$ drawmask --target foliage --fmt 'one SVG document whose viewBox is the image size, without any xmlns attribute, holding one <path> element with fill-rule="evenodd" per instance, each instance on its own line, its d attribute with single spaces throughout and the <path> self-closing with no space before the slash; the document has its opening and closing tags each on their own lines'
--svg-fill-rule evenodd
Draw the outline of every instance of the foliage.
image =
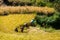
<svg viewBox="0 0 60 40">
<path fill-rule="evenodd" d="M 37 3 L 37 6 L 42 6 L 42 7 L 46 6 L 46 2 L 42 1 L 41 1 Z"/>
<path fill-rule="evenodd" d="M 60 13 L 60 0 L 55 0 L 54 5 L 55 9 L 59 11 Z"/>
<path fill-rule="evenodd" d="M 60 0 L 46 0 L 47 4 L 47 6 L 52 7 L 54 7 L 56 10 L 60 12 Z"/>
<path fill-rule="evenodd" d="M 46 6 L 51 7 L 55 7 L 55 10 L 56 8 L 59 12 L 60 8 L 60 5 L 59 7 L 60 3 L 60 0 L 5 0 L 4 3 L 11 6 L 11 5 L 14 6 L 21 6 L 19 5 L 23 6 L 27 5 L 28 6 Z"/>
<path fill-rule="evenodd" d="M 60 14 L 57 12 L 54 13 L 54 14 L 50 16 L 44 15 L 38 15 L 36 16 L 36 20 L 39 25 L 42 25 L 44 22 L 45 25 L 43 26 L 49 26 L 47 27 L 51 26 L 57 29 L 59 29 L 60 27 L 59 28 L 60 20 L 60 15 L 59 17 Z M 57 22 L 57 20 L 58 20 L 58 21 Z M 57 28 L 57 26 L 58 26 L 58 27 Z"/>
<path fill-rule="evenodd" d="M 33 6 L 46 6 L 46 2 L 45 4 L 44 0 L 17 0 L 19 1 L 15 0 L 8 0 L 4 1 L 5 4 L 15 6 L 19 6 L 19 5 L 23 6 L 27 5 L 30 6 L 28 5 Z"/>
</svg>

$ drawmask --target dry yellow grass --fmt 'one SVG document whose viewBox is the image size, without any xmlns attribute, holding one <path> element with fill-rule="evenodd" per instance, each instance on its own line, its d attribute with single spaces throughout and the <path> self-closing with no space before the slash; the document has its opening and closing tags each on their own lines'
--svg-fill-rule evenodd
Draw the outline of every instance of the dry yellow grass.
<svg viewBox="0 0 60 40">
<path fill-rule="evenodd" d="M 0 10 L 0 14 L 3 14 L 4 12 L 9 13 L 18 13 L 31 12 L 40 12 L 41 14 L 41 12 L 45 14 L 52 13 L 56 12 L 55 11 L 54 8 L 44 7 L 40 7 L 28 6 L 15 6 L 17 7 L 12 6 L 8 6 L 2 7 L 1 5 Z"/>
</svg>

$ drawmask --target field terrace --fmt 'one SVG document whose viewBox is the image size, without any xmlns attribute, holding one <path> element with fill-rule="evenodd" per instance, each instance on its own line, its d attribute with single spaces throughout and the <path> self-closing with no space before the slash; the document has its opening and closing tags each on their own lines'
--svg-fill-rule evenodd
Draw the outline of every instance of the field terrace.
<svg viewBox="0 0 60 40">
<path fill-rule="evenodd" d="M 4 6 L 6 7 L 1 6 L 0 9 L 0 14 L 4 14 L 7 13 L 5 14 L 17 13 L 31 13 L 36 12 L 46 14 L 51 14 L 55 12 L 55 9 L 54 8 L 46 7 L 40 7 L 28 6 L 14 6 L 16 7 L 12 6 Z"/>
</svg>

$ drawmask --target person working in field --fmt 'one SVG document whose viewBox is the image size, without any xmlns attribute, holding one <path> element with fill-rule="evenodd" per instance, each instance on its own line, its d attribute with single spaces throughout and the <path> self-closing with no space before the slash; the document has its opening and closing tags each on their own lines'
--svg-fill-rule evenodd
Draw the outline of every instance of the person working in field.
<svg viewBox="0 0 60 40">
<path fill-rule="evenodd" d="M 25 24 L 21 26 L 21 33 L 22 31 L 23 33 L 25 26 L 28 30 L 30 26 L 36 27 L 35 26 L 37 25 L 33 22 L 36 21 L 32 19 L 29 23 L 23 23 Z"/>
<path fill-rule="evenodd" d="M 20 25 L 21 33 L 22 31 L 23 33 L 25 26 L 28 30 L 30 26 L 36 27 L 35 26 L 37 25 L 33 22 L 36 21 L 32 19 L 30 22 L 26 23 L 25 23 L 22 25 Z M 18 31 L 17 27 L 15 30 L 18 32 Z"/>
</svg>

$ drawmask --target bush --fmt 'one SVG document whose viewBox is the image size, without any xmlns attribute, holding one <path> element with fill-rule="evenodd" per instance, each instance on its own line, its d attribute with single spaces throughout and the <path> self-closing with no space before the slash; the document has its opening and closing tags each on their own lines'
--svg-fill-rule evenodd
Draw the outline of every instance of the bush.
<svg viewBox="0 0 60 40">
<path fill-rule="evenodd" d="M 37 3 L 37 6 L 40 6 L 45 7 L 46 6 L 46 2 L 41 1 Z"/>
<path fill-rule="evenodd" d="M 51 0 L 47 1 L 50 2 L 46 4 L 48 5 L 50 5 L 50 6 L 55 8 L 56 10 L 60 12 L 60 0 Z M 49 3 L 50 3 L 51 4 L 49 4 Z"/>
<path fill-rule="evenodd" d="M 54 14 L 50 16 L 46 15 L 37 15 L 36 18 L 37 23 L 42 26 L 42 25 L 48 27 L 51 26 L 54 28 L 59 29 L 60 29 L 60 14 L 57 12 L 54 13 Z M 43 24 L 44 22 L 44 25 Z"/>
</svg>

